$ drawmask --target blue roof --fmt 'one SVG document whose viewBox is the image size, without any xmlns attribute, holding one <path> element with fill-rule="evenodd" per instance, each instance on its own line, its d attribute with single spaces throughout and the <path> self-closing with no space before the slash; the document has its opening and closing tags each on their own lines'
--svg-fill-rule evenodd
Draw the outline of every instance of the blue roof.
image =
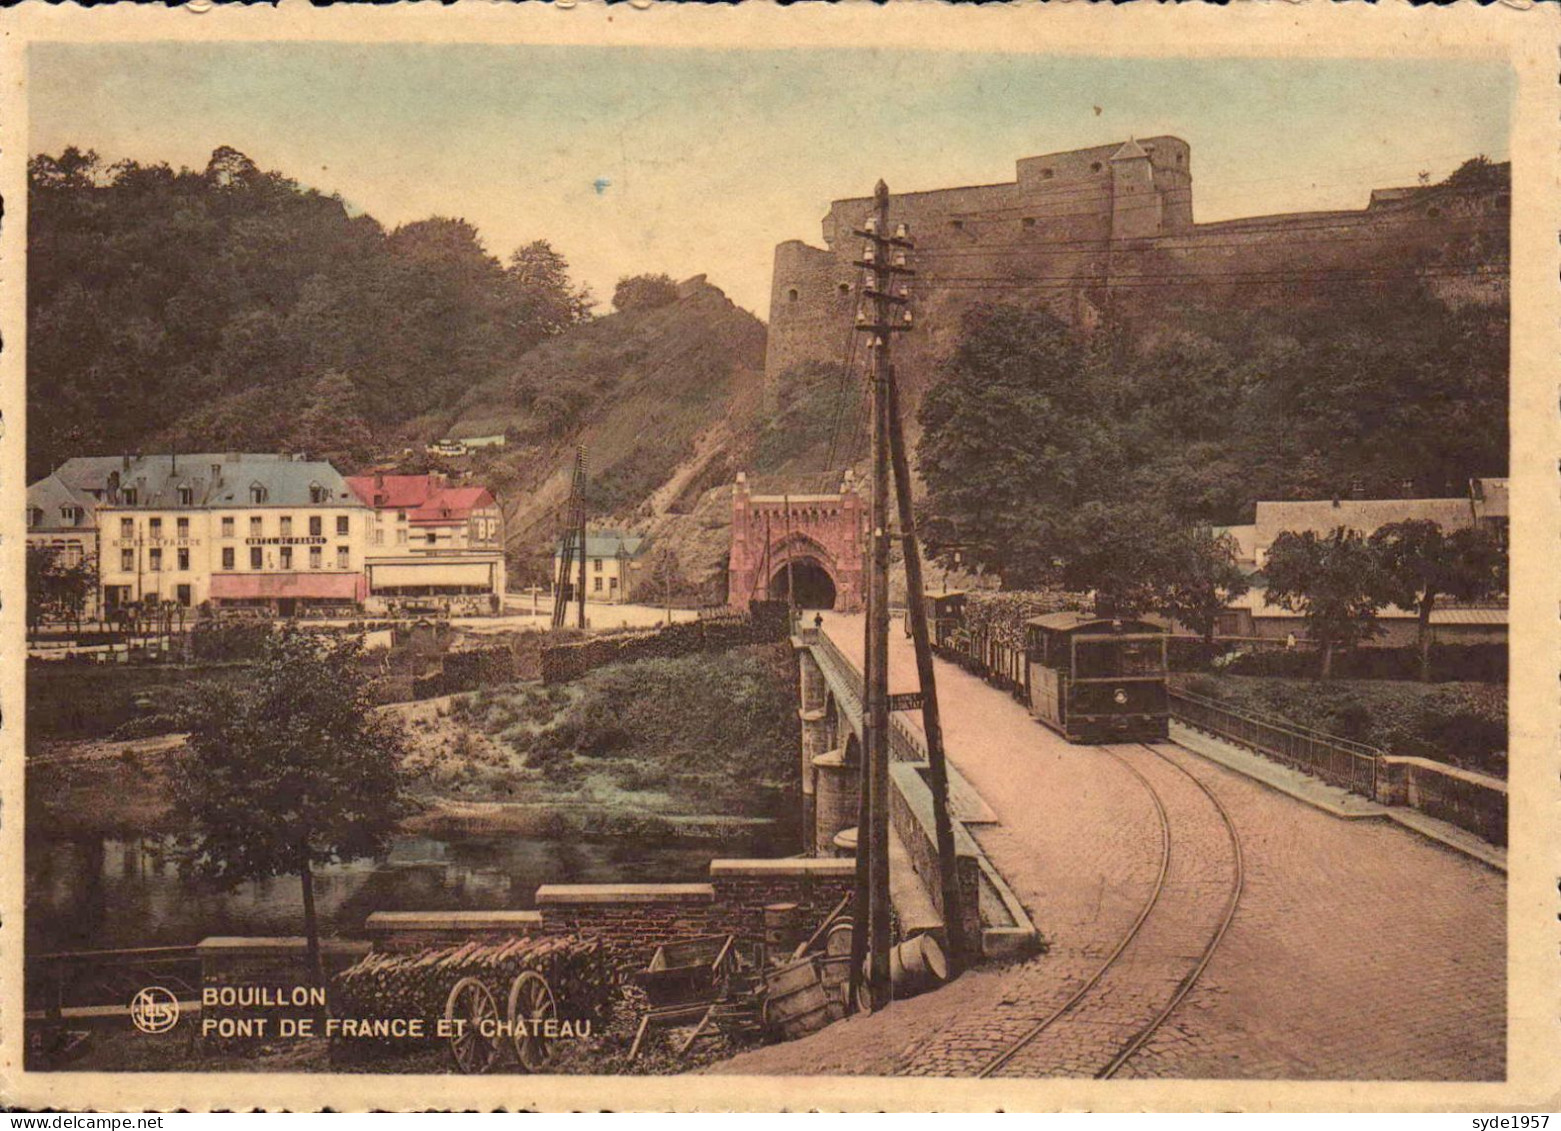
<svg viewBox="0 0 1561 1131">
<path fill-rule="evenodd" d="M 103 504 L 114 505 L 107 496 L 111 477 L 117 475 L 119 489 L 134 488 L 137 507 L 190 507 L 194 509 L 252 505 L 251 488 L 259 485 L 264 495 L 261 505 L 278 506 L 334 505 L 359 507 L 363 505 L 337 470 L 328 462 L 307 460 L 275 453 L 195 453 L 105 457 L 76 457 L 63 463 L 54 475 L 68 487 L 94 495 Z M 192 490 L 192 503 L 179 502 L 181 487 Z"/>
<path fill-rule="evenodd" d="M 637 556 L 646 545 L 647 539 L 641 535 L 607 531 L 602 532 L 588 532 L 586 539 L 586 558 L 615 558 L 622 554 L 632 557 Z M 562 552 L 565 540 L 561 537 L 555 545 L 555 555 Z"/>
</svg>

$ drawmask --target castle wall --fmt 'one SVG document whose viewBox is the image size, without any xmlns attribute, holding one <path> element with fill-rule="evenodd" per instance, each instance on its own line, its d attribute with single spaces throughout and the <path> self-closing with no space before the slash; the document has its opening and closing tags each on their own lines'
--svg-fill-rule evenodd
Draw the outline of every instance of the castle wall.
<svg viewBox="0 0 1561 1131">
<path fill-rule="evenodd" d="M 962 315 L 979 303 L 1012 302 L 1048 309 L 1068 322 L 1088 327 L 1104 310 L 1151 317 L 1184 307 L 1237 309 L 1272 303 L 1334 301 L 1419 280 L 1429 292 L 1453 303 L 1505 302 L 1509 202 L 1505 192 L 1407 189 L 1378 190 L 1363 210 L 1272 216 L 1194 225 L 1190 147 L 1179 138 L 1157 137 L 1018 160 L 1014 182 L 894 195 L 890 220 L 909 224 L 916 243 L 912 294 L 917 330 L 895 341 L 895 360 L 911 429 L 921 394 L 960 338 Z M 836 200 L 823 220 L 824 248 L 789 240 L 776 249 L 766 380 L 768 400 L 787 371 L 806 360 L 841 365 L 850 354 L 863 270 L 854 265 L 864 241 L 850 233 L 870 214 L 870 197 Z"/>
</svg>

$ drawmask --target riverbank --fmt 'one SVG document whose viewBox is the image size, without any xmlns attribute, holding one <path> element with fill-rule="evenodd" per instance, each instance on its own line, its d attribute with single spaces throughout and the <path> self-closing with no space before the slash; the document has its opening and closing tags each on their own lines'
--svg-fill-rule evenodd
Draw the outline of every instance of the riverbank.
<svg viewBox="0 0 1561 1131">
<path fill-rule="evenodd" d="M 783 798 L 761 807 L 769 812 L 751 816 L 672 811 L 662 806 L 627 806 L 622 796 L 607 801 L 597 795 L 612 792 L 612 784 L 585 780 L 564 791 L 533 783 L 508 789 L 505 796 L 446 796 L 426 787 L 414 791 L 419 809 L 400 824 L 403 832 L 443 839 L 472 836 L 511 835 L 550 838 L 572 836 L 595 841 L 631 835 L 644 843 L 721 842 L 761 826 L 774 825 L 781 840 L 791 819 Z M 157 837 L 177 834 L 169 772 L 184 744 L 182 734 L 129 741 L 93 741 L 44 744 L 27 765 L 27 808 L 30 825 L 60 839 Z"/>
<path fill-rule="evenodd" d="M 407 768 L 418 810 L 401 825 L 409 833 L 441 837 L 506 834 L 594 839 L 632 837 L 641 843 L 718 842 L 767 822 L 786 828 L 796 819 L 796 783 L 790 780 L 798 737 L 784 654 L 774 645 L 604 668 L 567 687 L 520 683 L 380 708 L 401 720 L 408 740 Z M 176 833 L 171 772 L 184 736 L 167 734 L 129 740 L 93 739 L 31 742 L 26 770 L 30 824 L 65 837 L 130 837 Z"/>
</svg>

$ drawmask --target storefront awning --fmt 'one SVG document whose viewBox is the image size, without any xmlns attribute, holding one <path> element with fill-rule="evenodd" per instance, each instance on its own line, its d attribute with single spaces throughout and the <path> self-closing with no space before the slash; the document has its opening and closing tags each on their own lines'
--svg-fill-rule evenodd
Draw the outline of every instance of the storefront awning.
<svg viewBox="0 0 1561 1131">
<path fill-rule="evenodd" d="M 315 599 L 354 602 L 362 600 L 363 580 L 361 573 L 293 573 L 216 574 L 212 576 L 210 596 L 217 600 L 290 599 Z"/>
</svg>

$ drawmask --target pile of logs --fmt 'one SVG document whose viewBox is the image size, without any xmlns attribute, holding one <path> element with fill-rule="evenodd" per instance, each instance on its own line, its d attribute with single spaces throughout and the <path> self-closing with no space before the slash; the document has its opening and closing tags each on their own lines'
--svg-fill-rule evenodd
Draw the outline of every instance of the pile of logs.
<svg viewBox="0 0 1561 1131">
<path fill-rule="evenodd" d="M 520 937 L 500 942 L 473 942 L 408 954 L 372 953 L 337 976 L 334 1001 L 341 1016 L 360 1018 L 423 1018 L 432 1033 L 434 1021 L 442 1015 L 451 990 L 461 978 L 477 977 L 503 1002 L 515 978 L 526 969 L 544 975 L 552 989 L 563 1018 L 601 1020 L 617 980 L 606 950 L 598 940 L 566 936 Z"/>
</svg>

